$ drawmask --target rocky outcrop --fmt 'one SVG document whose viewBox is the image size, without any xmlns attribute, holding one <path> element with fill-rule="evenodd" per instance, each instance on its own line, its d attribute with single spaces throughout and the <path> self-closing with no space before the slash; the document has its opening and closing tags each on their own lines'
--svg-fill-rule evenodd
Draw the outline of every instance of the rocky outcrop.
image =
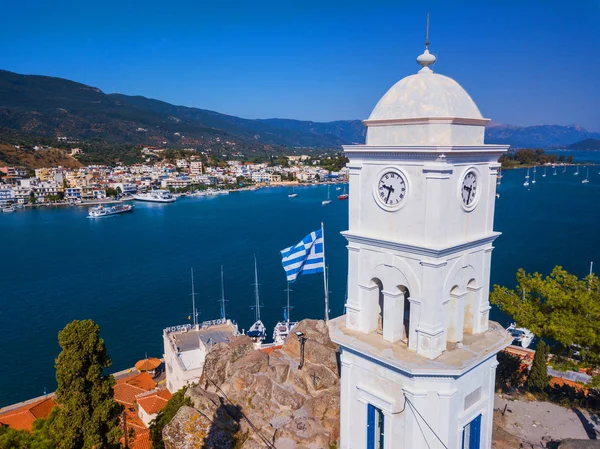
<svg viewBox="0 0 600 449">
<path fill-rule="evenodd" d="M 207 356 L 203 374 L 198 387 L 188 389 L 186 394 L 194 407 L 183 407 L 163 431 L 166 449 L 195 448 L 245 449 L 264 448 L 270 444 L 282 449 L 314 449 L 327 448 L 339 438 L 339 412 L 340 404 L 338 348 L 329 338 L 326 322 L 315 320 L 304 320 L 295 328 L 305 334 L 304 367 L 298 370 L 300 358 L 300 344 L 295 334 L 290 335 L 281 349 L 277 349 L 268 354 L 264 351 L 253 349 L 251 340 L 244 336 L 238 337 L 228 344 L 217 344 Z"/>
</svg>

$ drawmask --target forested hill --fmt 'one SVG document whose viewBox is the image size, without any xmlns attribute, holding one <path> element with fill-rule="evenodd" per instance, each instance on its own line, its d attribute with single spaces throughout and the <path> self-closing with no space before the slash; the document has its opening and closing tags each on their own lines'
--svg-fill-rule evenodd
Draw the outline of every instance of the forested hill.
<svg viewBox="0 0 600 449">
<path fill-rule="evenodd" d="M 65 136 L 69 138 L 131 144 L 166 145 L 174 147 L 187 147 L 208 146 L 222 140 L 235 143 L 240 151 L 245 153 L 266 152 L 282 152 L 291 147 L 338 149 L 343 144 L 364 143 L 366 132 L 360 120 L 337 121 L 325 123 L 284 119 L 246 119 L 202 109 L 174 105 L 145 97 L 119 94 L 106 94 L 97 88 L 64 79 L 34 75 L 21 75 L 0 69 L 0 137 L 14 132 L 54 138 Z M 492 124 L 486 131 L 486 142 L 509 144 L 515 147 L 545 147 L 570 144 L 589 138 L 600 138 L 600 134 L 589 132 L 578 126 L 545 125 L 526 127 Z"/>
<path fill-rule="evenodd" d="M 577 142 L 573 144 L 568 147 L 569 149 L 578 150 L 600 150 L 600 139 L 596 139 L 590 138 L 591 139 L 586 139 L 579 142 Z"/>
</svg>

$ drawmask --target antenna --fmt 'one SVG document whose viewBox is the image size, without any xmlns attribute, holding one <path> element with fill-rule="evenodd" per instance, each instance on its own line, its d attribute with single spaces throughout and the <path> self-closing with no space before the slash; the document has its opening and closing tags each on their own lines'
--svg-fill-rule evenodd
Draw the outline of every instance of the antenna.
<svg viewBox="0 0 600 449">
<path fill-rule="evenodd" d="M 428 34 L 429 36 L 429 31 L 430 15 L 428 11 L 426 21 L 426 41 L 425 45 L 427 50 L 429 46 L 429 41 Z"/>
</svg>

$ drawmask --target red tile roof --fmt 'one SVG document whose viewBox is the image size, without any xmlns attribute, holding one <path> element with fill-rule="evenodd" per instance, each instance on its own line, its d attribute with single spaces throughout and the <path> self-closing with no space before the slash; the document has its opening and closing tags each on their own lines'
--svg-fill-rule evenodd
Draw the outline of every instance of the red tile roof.
<svg viewBox="0 0 600 449">
<path fill-rule="evenodd" d="M 149 415 L 151 415 L 160 412 L 165 406 L 168 401 L 172 396 L 168 390 L 164 389 L 157 391 L 158 392 L 137 399 L 138 405 Z"/>
<path fill-rule="evenodd" d="M 114 397 L 116 401 L 124 404 L 125 405 L 133 405 L 136 401 L 136 396 L 140 394 L 154 389 L 155 385 L 154 381 L 150 375 L 146 372 L 141 373 L 135 373 L 126 377 L 119 379 L 114 387 Z"/>
<path fill-rule="evenodd" d="M 4 412 L 0 412 L 0 424 L 8 425 L 10 427 L 19 430 L 31 430 L 34 420 L 42 418 L 47 418 L 51 411 L 57 405 L 52 397 L 48 397 L 9 411 Z"/>
</svg>

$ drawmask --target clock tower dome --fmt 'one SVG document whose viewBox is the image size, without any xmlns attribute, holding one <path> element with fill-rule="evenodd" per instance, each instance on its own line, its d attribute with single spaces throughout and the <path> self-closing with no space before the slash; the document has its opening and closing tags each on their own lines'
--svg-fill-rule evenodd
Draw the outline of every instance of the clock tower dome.
<svg viewBox="0 0 600 449">
<path fill-rule="evenodd" d="M 455 80 L 431 71 L 435 58 L 427 49 L 416 60 L 422 67 L 418 72 L 399 81 L 381 98 L 364 124 L 367 128 L 366 145 L 344 146 L 350 175 L 349 230 L 342 233 L 348 239 L 348 297 L 345 315 L 330 322 L 330 336 L 341 347 L 342 379 L 341 402 L 341 449 L 490 448 L 496 360 L 496 354 L 512 341 L 502 326 L 489 320 L 489 291 L 492 244 L 499 234 L 493 230 L 498 158 L 509 146 L 484 144 L 485 120 L 470 96 Z"/>
</svg>

